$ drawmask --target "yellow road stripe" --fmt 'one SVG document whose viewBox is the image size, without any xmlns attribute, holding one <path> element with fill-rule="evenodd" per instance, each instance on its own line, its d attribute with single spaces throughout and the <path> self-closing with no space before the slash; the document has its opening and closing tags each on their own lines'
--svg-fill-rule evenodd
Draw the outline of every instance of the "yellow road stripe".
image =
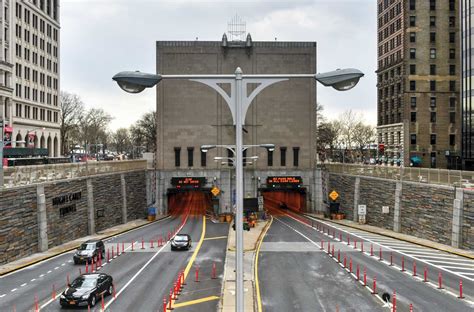
<svg viewBox="0 0 474 312">
<path fill-rule="evenodd" d="M 205 236 L 206 228 L 206 219 L 204 215 L 203 217 L 203 225 L 201 237 L 199 242 L 186 268 L 185 269 L 184 274 L 184 278 L 186 279 L 191 268 L 195 260 L 203 242 Z"/>
<path fill-rule="evenodd" d="M 258 273 L 258 262 L 261 245 L 265 236 L 273 221 L 273 217 L 271 215 L 271 219 L 270 222 L 267 226 L 258 244 L 257 250 L 255 256 L 255 260 L 254 273 L 256 286 L 257 302 L 257 310 L 258 312 L 262 312 L 262 306 L 260 290 L 259 284 Z"/>
<path fill-rule="evenodd" d="M 197 304 L 214 300 L 218 300 L 221 298 L 217 296 L 211 296 L 207 297 L 189 301 L 175 304 L 173 307 L 176 308 L 184 307 L 187 306 Z"/>
<path fill-rule="evenodd" d="M 209 240 L 224 239 L 228 237 L 226 236 L 222 236 L 218 237 L 212 237 L 206 238 L 203 240 Z"/>
</svg>

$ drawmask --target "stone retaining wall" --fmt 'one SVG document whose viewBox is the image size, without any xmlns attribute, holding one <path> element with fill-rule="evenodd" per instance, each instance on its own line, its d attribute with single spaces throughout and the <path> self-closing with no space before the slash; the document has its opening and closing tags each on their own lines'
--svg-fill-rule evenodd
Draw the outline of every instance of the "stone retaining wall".
<svg viewBox="0 0 474 312">
<path fill-rule="evenodd" d="M 127 215 L 128 221 L 146 217 L 146 179 L 144 170 L 125 173 L 104 174 L 87 178 L 72 179 L 0 190 L 0 265 L 32 254 L 64 243 L 113 226 L 123 223 L 123 214 Z M 41 198 L 44 193 L 45 203 L 41 204 Z M 122 175 L 124 178 L 125 188 L 122 187 Z M 93 186 L 88 193 L 88 184 Z M 40 222 L 45 227 L 41 230 Z M 45 244 L 40 243 L 42 237 Z M 42 211 L 39 207 L 45 207 Z M 123 201 L 124 196 L 127 200 Z"/>
</svg>

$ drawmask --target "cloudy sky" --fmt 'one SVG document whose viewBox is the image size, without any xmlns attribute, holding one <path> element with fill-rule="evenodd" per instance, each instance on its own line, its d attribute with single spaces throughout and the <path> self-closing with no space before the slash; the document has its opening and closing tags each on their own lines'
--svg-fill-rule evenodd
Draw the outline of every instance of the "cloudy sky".
<svg viewBox="0 0 474 312">
<path fill-rule="evenodd" d="M 349 108 L 363 115 L 367 122 L 376 125 L 376 8 L 374 0 L 240 0 L 236 1 L 214 0 L 61 0 L 61 90 L 78 94 L 88 107 L 103 108 L 114 117 L 111 128 L 127 127 L 136 121 L 144 113 L 155 109 L 155 91 L 151 89 L 137 95 L 126 94 L 119 89 L 111 79 L 114 74 L 123 70 L 155 71 L 155 41 L 160 40 L 214 40 L 220 40 L 227 28 L 227 24 L 237 13 L 247 24 L 247 30 L 255 41 L 277 40 L 282 41 L 316 41 L 318 45 L 318 71 L 322 72 L 347 67 L 356 67 L 366 74 L 357 87 L 347 92 L 339 92 L 318 85 L 318 100 L 324 107 L 324 115 L 334 118 Z"/>
</svg>

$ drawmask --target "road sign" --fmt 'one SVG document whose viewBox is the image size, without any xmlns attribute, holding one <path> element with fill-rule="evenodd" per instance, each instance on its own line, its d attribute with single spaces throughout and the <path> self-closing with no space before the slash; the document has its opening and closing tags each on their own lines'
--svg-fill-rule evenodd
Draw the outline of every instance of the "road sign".
<svg viewBox="0 0 474 312">
<path fill-rule="evenodd" d="M 218 196 L 220 193 L 220 189 L 218 187 L 214 186 L 211 190 L 211 192 L 214 196 Z"/>
<path fill-rule="evenodd" d="M 360 215 L 364 215 L 365 217 L 366 213 L 366 205 L 358 205 L 358 214 Z"/>
<path fill-rule="evenodd" d="M 329 195 L 329 196 L 333 201 L 338 200 L 336 199 L 340 196 L 339 195 L 334 189 Z"/>
<path fill-rule="evenodd" d="M 385 214 L 389 214 L 389 206 L 382 206 L 382 213 Z"/>
</svg>

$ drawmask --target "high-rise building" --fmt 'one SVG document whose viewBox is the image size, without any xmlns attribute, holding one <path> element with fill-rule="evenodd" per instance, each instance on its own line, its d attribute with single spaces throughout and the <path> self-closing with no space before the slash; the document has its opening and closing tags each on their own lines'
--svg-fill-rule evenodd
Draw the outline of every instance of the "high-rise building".
<svg viewBox="0 0 474 312">
<path fill-rule="evenodd" d="M 474 107 L 472 88 L 474 81 L 474 67 L 472 53 L 472 46 L 474 39 L 474 33 L 472 30 L 472 26 L 474 10 L 473 9 L 474 1 L 468 0 L 461 0 L 461 65 L 462 81 L 461 85 L 462 105 L 462 168 L 465 170 L 474 170 L 474 119 L 473 115 Z"/>
<path fill-rule="evenodd" d="M 24 147 L 30 138 L 31 144 L 38 148 L 47 148 L 50 156 L 60 156 L 60 139 L 59 120 L 60 116 L 59 89 L 59 42 L 60 38 L 59 9 L 59 0 L 11 0 L 9 1 L 0 1 L 3 18 L 0 18 L 0 24 L 2 28 L 0 47 L 0 111 L 10 133 L 13 147 Z"/>
<path fill-rule="evenodd" d="M 456 168 L 460 153 L 461 131 L 460 106 L 458 101 L 460 84 L 459 79 L 460 67 L 459 56 L 459 22 L 457 0 L 438 1 L 432 0 L 378 0 L 378 74 L 377 131 L 379 146 L 379 155 L 387 159 L 400 159 L 401 165 L 407 166 L 411 165 L 433 168 Z"/>
</svg>

